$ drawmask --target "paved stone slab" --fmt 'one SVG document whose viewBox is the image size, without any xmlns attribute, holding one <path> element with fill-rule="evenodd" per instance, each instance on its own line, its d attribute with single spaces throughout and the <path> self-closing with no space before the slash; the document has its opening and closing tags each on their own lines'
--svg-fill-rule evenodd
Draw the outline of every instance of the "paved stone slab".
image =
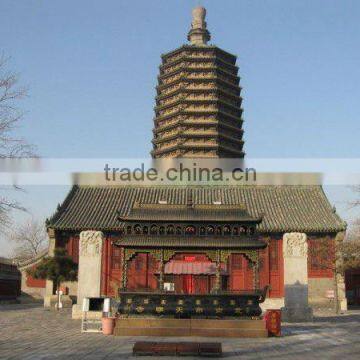
<svg viewBox="0 0 360 360">
<path fill-rule="evenodd" d="M 133 358 L 132 349 L 136 341 L 165 341 L 167 338 L 153 337 L 119 337 L 80 333 L 80 320 L 71 320 L 71 315 L 69 311 L 59 312 L 48 311 L 39 306 L 10 305 L 0 307 L 0 359 L 85 359 L 89 360 L 98 359 L 128 359 Z M 356 359 L 360 351 L 360 343 L 357 338 L 360 331 L 360 311 L 336 317 L 330 316 L 316 319 L 314 323 L 292 324 L 283 326 L 283 337 L 259 339 L 211 338 L 211 341 L 221 342 L 224 357 L 231 359 L 257 359 L 261 358 L 274 359 L 303 359 L 307 356 L 312 359 Z M 194 337 L 191 341 L 204 342 L 209 342 L 208 338 Z M 176 341 L 188 342 L 189 338 L 177 338 Z M 172 357 L 161 357 L 164 359 Z"/>
</svg>

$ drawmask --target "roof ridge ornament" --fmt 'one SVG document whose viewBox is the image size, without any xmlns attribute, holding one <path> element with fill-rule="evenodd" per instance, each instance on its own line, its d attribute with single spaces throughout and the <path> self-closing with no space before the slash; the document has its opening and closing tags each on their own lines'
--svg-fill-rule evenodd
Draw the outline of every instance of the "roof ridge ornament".
<svg viewBox="0 0 360 360">
<path fill-rule="evenodd" d="M 206 14 L 206 9 L 201 6 L 196 6 L 192 11 L 192 19 L 191 28 L 188 34 L 188 39 L 192 45 L 198 45 L 196 46 L 206 45 L 211 38 L 210 33 L 207 29 L 207 24 L 205 20 Z"/>
</svg>

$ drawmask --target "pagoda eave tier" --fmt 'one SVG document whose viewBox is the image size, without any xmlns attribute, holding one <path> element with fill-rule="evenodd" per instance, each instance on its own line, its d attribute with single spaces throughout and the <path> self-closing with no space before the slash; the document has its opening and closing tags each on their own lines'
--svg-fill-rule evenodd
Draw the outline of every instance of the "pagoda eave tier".
<svg viewBox="0 0 360 360">
<path fill-rule="evenodd" d="M 182 98 L 175 101 L 167 104 L 154 106 L 154 110 L 156 111 L 168 109 L 174 107 L 178 105 L 184 104 L 185 106 L 196 105 L 204 106 L 209 105 L 221 105 L 227 107 L 233 111 L 237 111 L 241 110 L 241 108 L 239 109 L 241 101 L 239 97 L 238 102 L 240 103 L 236 105 L 228 102 L 232 100 L 226 101 L 224 100 L 219 98 L 207 99 L 196 99 Z"/>
<path fill-rule="evenodd" d="M 156 125 L 160 121 L 170 119 L 180 115 L 187 115 L 192 116 L 190 115 L 199 116 L 209 116 L 213 115 L 215 116 L 219 114 L 220 115 L 224 116 L 224 118 L 228 118 L 234 121 L 242 121 L 241 114 L 237 116 L 231 114 L 220 110 L 219 109 L 213 110 L 202 109 L 192 110 L 181 109 L 173 112 L 172 113 L 160 116 L 154 118 L 154 122 Z M 242 108 L 238 108 L 240 109 L 238 110 L 242 112 Z"/>
<path fill-rule="evenodd" d="M 227 76 L 231 77 L 235 81 L 240 81 L 240 78 L 236 73 L 222 69 L 218 67 L 214 64 L 213 66 L 209 67 L 206 66 L 200 67 L 182 66 L 184 67 L 177 68 L 170 72 L 158 75 L 158 80 L 161 81 L 165 80 L 169 78 L 178 74 L 186 74 L 188 75 L 194 73 L 201 73 L 205 72 L 210 74 L 214 73 L 214 74 L 218 73 Z"/>
<path fill-rule="evenodd" d="M 195 94 L 193 95 L 202 94 L 214 94 L 218 96 L 225 96 L 233 99 L 234 100 L 242 100 L 242 97 L 240 95 L 241 87 L 239 87 L 240 91 L 236 94 L 229 91 L 226 91 L 226 89 L 217 87 L 211 88 L 212 87 L 204 88 L 190 88 L 185 86 L 181 86 L 172 92 L 168 93 L 162 93 L 162 94 L 155 97 L 156 101 L 163 100 L 165 100 L 172 97 L 176 95 L 182 94 L 185 96 Z"/>
<path fill-rule="evenodd" d="M 233 69 L 231 70 L 238 71 L 239 67 L 234 63 L 228 62 L 223 59 L 220 58 L 215 56 L 216 55 L 210 56 L 197 57 L 186 55 L 186 54 L 174 60 L 161 65 L 159 67 L 160 72 L 166 71 L 168 69 L 175 66 L 185 63 L 210 63 L 218 65 L 224 68 Z"/>
<path fill-rule="evenodd" d="M 163 63 L 165 63 L 170 59 L 179 54 L 185 51 L 192 52 L 198 51 L 205 52 L 211 52 L 218 56 L 231 60 L 228 62 L 234 63 L 235 65 L 236 59 L 236 55 L 234 55 L 222 49 L 221 49 L 214 45 L 208 45 L 204 46 L 204 45 L 199 46 L 193 45 L 182 45 L 182 46 L 169 52 L 165 54 L 162 54 L 161 57 L 163 61 Z"/>
<path fill-rule="evenodd" d="M 172 134 L 168 136 L 164 136 L 163 138 L 157 138 L 152 140 L 153 145 L 154 144 L 159 144 L 169 142 L 174 140 L 175 139 L 181 139 L 183 138 L 184 140 L 194 138 L 210 138 L 219 137 L 229 141 L 230 143 L 234 143 L 238 144 L 242 146 L 245 142 L 240 138 L 236 138 L 236 137 L 216 132 L 216 131 L 209 132 L 197 131 L 179 131 L 179 132 Z"/>
<path fill-rule="evenodd" d="M 192 143 L 188 144 L 175 144 L 171 146 L 164 148 L 159 149 L 155 149 L 151 152 L 153 156 L 163 156 L 174 151 L 178 150 L 187 152 L 191 152 L 192 150 L 197 151 L 201 150 L 208 151 L 213 150 L 219 153 L 226 153 L 227 158 L 231 157 L 235 158 L 244 156 L 244 152 L 240 149 L 232 148 L 224 145 L 210 144 L 203 144 Z M 202 156 L 198 154 L 194 154 L 200 157 Z"/>
<path fill-rule="evenodd" d="M 221 122 L 217 119 L 207 119 L 205 120 L 185 120 L 177 121 L 173 123 L 164 125 L 160 125 L 155 128 L 152 130 L 154 135 L 156 134 L 156 135 L 172 129 L 184 126 L 207 126 L 216 127 L 219 129 L 224 128 L 222 129 L 227 129 L 234 132 L 239 134 L 243 134 L 245 132 L 242 128 L 230 125 L 226 123 L 222 122 Z"/>
<path fill-rule="evenodd" d="M 191 83 L 195 85 L 198 83 L 215 82 L 219 85 L 225 85 L 225 87 L 229 87 L 235 90 L 239 91 L 240 89 L 239 83 L 233 83 L 226 80 L 218 76 L 192 78 L 184 75 L 178 78 L 171 82 L 164 84 L 159 84 L 156 88 L 159 95 L 159 92 L 163 91 L 163 90 L 183 82 L 184 83 Z"/>
</svg>

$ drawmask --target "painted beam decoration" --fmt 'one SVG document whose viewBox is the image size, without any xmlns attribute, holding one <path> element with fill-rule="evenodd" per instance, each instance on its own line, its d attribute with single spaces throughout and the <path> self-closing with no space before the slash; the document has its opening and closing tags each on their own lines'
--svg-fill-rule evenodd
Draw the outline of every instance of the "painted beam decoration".
<svg viewBox="0 0 360 360">
<path fill-rule="evenodd" d="M 119 296 L 118 313 L 121 315 L 139 315 L 168 316 L 177 318 L 204 317 L 222 317 L 226 316 L 239 317 L 257 317 L 261 315 L 261 309 L 259 304 L 265 300 L 267 288 L 261 290 L 238 293 L 204 294 L 206 295 L 194 294 L 180 294 L 156 292 L 152 293 L 146 292 L 134 292 L 120 291 Z"/>
</svg>

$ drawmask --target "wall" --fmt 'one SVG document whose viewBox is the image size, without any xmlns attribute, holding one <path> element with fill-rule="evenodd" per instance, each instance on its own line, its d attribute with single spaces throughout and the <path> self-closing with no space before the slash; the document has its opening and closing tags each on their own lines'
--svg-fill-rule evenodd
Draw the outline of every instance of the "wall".
<svg viewBox="0 0 360 360">
<path fill-rule="evenodd" d="M 318 278 L 309 278 L 308 281 L 309 300 L 309 304 L 315 309 L 319 308 L 333 310 L 335 309 L 334 299 L 330 299 L 326 297 L 328 290 L 333 290 L 335 295 L 335 288 L 334 277 L 330 278 L 322 278 L 316 277 Z"/>
<path fill-rule="evenodd" d="M 335 264 L 335 235 L 308 235 L 308 277 L 309 303 L 314 309 L 335 310 L 335 299 L 330 298 L 328 291 L 336 297 L 334 276 Z"/>
<path fill-rule="evenodd" d="M 45 294 L 45 292 L 46 280 L 42 280 L 34 279 L 26 273 L 28 267 L 24 268 L 21 268 L 21 291 L 22 293 L 31 297 L 35 299 L 40 299 L 44 298 Z"/>
</svg>

